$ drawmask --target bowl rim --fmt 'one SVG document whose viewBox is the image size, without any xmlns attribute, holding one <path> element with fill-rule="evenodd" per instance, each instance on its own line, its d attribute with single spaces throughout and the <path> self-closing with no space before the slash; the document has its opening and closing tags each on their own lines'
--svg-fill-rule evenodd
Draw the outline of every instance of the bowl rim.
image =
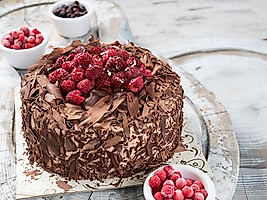
<svg viewBox="0 0 267 200">
<path fill-rule="evenodd" d="M 43 47 L 44 46 L 46 46 L 48 42 L 48 38 L 47 34 L 42 30 L 43 29 L 37 28 L 41 33 L 42 34 L 44 39 L 43 39 L 42 43 L 41 43 L 38 45 L 34 47 L 27 49 L 18 49 L 20 50 L 15 49 L 11 49 L 4 46 L 3 47 L 2 41 L 5 36 L 9 34 L 10 31 L 13 31 L 21 29 L 19 28 L 14 28 L 2 34 L 1 33 L 0 40 L 0 50 L 7 52 L 14 53 L 20 53 L 24 52 L 22 53 L 31 52 L 37 50 Z M 27 27 L 31 30 L 32 30 L 35 28 L 31 27 Z"/>
<path fill-rule="evenodd" d="M 214 184 L 210 177 L 202 171 L 198 169 L 188 165 L 177 164 L 175 165 L 171 165 L 175 170 L 179 170 L 182 174 L 184 170 L 185 171 L 186 171 L 196 174 L 201 177 L 202 181 L 204 178 L 208 184 L 206 185 L 209 185 L 211 190 L 206 200 L 215 200 L 216 192 Z M 163 166 L 161 167 L 156 169 L 152 172 L 149 175 L 146 179 L 144 184 L 143 186 L 143 190 L 144 196 L 146 200 L 154 200 L 154 198 L 151 191 L 151 187 L 149 185 L 149 180 L 154 174 L 157 170 L 162 169 L 165 167 Z"/>
<path fill-rule="evenodd" d="M 75 1 L 69 0 L 65 0 L 63 1 L 59 1 L 52 4 L 48 10 L 48 14 L 51 19 L 63 22 L 74 22 L 78 20 L 82 20 L 87 18 L 89 16 L 94 12 L 94 8 L 93 8 L 92 4 L 88 3 L 89 2 L 81 1 L 79 0 L 79 3 L 84 6 L 85 6 L 88 12 L 84 15 L 79 17 L 73 18 L 64 18 L 56 16 L 53 12 L 55 9 L 61 5 L 69 3 L 73 3 Z"/>
</svg>

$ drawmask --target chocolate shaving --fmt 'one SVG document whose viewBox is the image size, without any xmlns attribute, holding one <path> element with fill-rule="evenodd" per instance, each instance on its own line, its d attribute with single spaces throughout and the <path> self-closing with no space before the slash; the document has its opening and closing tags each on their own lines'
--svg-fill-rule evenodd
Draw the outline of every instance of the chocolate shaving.
<svg viewBox="0 0 267 200">
<path fill-rule="evenodd" d="M 130 93 L 127 93 L 127 104 L 128 110 L 131 116 L 135 118 L 135 116 L 136 118 L 139 110 L 139 100 L 137 96 L 135 96 L 132 92 L 128 92 Z"/>
<path fill-rule="evenodd" d="M 55 99 L 56 99 L 54 95 L 47 93 L 45 96 L 44 100 L 50 103 L 53 103 Z"/>
<path fill-rule="evenodd" d="M 107 152 L 108 155 L 111 160 L 112 163 L 116 170 L 119 166 L 115 158 L 113 153 L 109 152 Z"/>
<path fill-rule="evenodd" d="M 151 83 L 145 87 L 148 95 L 149 96 L 153 99 L 155 98 L 155 83 L 153 82 Z"/>
<path fill-rule="evenodd" d="M 128 125 L 128 121 L 127 117 L 125 113 L 122 113 L 123 119 L 123 124 L 124 132 L 127 138 L 129 137 L 130 133 L 129 126 Z"/>
<path fill-rule="evenodd" d="M 160 124 L 161 129 L 161 133 L 165 136 L 166 130 L 166 116 L 162 116 Z"/>
<path fill-rule="evenodd" d="M 104 148 L 108 148 L 117 144 L 122 140 L 122 137 L 118 136 L 116 136 L 114 137 L 109 139 L 104 142 L 103 145 Z"/>
<path fill-rule="evenodd" d="M 37 77 L 37 81 L 41 86 L 42 88 L 47 87 L 50 83 L 47 77 L 48 76 L 42 75 L 38 75 Z"/>
<path fill-rule="evenodd" d="M 80 119 L 82 117 L 83 113 L 84 112 L 80 106 L 71 104 L 70 103 L 66 103 L 65 105 L 64 112 L 67 117 L 67 120 L 71 120 Z"/>
<path fill-rule="evenodd" d="M 56 99 L 60 99 L 64 101 L 62 94 L 59 88 L 54 84 L 49 84 L 48 86 L 47 84 L 47 89 L 50 94 L 54 95 Z"/>
<path fill-rule="evenodd" d="M 53 113 L 53 117 L 57 122 L 60 128 L 66 130 L 67 130 L 67 129 L 64 118 L 58 113 L 60 112 L 58 112 L 54 109 L 52 109 Z"/>
</svg>

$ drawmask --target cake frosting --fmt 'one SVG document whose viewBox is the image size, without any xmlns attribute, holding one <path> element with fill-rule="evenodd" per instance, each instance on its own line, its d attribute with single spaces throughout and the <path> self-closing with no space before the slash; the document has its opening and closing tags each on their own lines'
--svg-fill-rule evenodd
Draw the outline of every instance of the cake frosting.
<svg viewBox="0 0 267 200">
<path fill-rule="evenodd" d="M 55 48 L 52 53 L 45 55 L 36 63 L 28 69 L 29 73 L 24 76 L 21 85 L 23 132 L 27 145 L 27 151 L 31 164 L 36 163 L 49 172 L 55 173 L 67 178 L 78 180 L 82 179 L 99 180 L 116 177 L 121 178 L 129 177 L 142 171 L 149 171 L 159 166 L 172 157 L 180 139 L 183 119 L 183 90 L 180 84 L 180 78 L 166 62 L 156 57 L 147 49 L 137 46 L 132 43 L 124 44 L 117 42 L 110 44 L 104 44 L 91 38 L 87 44 L 83 44 L 79 41 L 75 41 L 65 48 Z M 68 56 L 74 52 L 77 47 L 82 47 L 88 52 L 96 46 L 103 50 L 110 48 L 127 51 L 130 56 L 140 60 L 151 74 L 143 79 L 145 83 L 139 91 L 125 90 L 105 90 L 95 87 L 85 96 L 82 103 L 75 104 L 66 100 L 66 94 L 61 91 L 60 84 L 49 79 L 49 74 L 57 68 L 56 63 L 59 56 Z"/>
</svg>

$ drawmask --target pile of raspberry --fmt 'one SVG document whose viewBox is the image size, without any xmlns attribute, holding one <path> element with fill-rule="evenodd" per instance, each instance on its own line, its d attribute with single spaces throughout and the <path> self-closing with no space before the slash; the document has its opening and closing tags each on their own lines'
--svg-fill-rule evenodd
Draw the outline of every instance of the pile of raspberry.
<svg viewBox="0 0 267 200">
<path fill-rule="evenodd" d="M 153 176 L 149 179 L 149 184 L 152 189 L 152 193 L 154 197 L 155 200 L 191 200 L 189 199 L 196 200 L 204 200 L 207 198 L 208 194 L 203 185 L 202 182 L 193 180 L 194 179 L 184 179 L 179 171 L 175 171 L 173 167 L 169 165 L 168 165 L 163 168 L 163 170 L 157 170 Z"/>
<path fill-rule="evenodd" d="M 50 73 L 48 76 L 49 81 L 53 84 L 57 82 L 59 83 L 62 94 L 66 96 L 66 101 L 73 104 L 80 105 L 84 102 L 92 89 L 105 90 L 110 93 L 115 92 L 124 92 L 131 91 L 135 93 L 139 92 L 143 88 L 146 77 L 152 76 L 151 71 L 138 59 L 130 55 L 126 50 L 122 50 L 112 46 L 100 49 L 102 48 L 96 46 L 90 49 L 85 46 L 79 46 L 67 56 L 61 56 L 56 59 L 55 66 L 56 70 Z"/>
<path fill-rule="evenodd" d="M 18 49 L 16 50 L 23 49 L 28 49 L 36 46 L 42 43 L 43 39 L 44 39 L 43 36 L 40 31 L 36 28 L 32 29 L 34 30 L 29 30 L 29 28 L 27 27 L 22 27 L 18 30 L 12 31 L 10 31 L 8 35 L 4 36 L 4 37 L 2 41 L 3 46 L 12 49 Z"/>
</svg>

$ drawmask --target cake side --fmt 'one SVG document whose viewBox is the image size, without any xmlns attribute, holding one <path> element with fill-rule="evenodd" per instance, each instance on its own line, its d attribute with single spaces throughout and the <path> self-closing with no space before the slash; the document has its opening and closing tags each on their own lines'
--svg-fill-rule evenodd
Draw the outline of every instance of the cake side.
<svg viewBox="0 0 267 200">
<path fill-rule="evenodd" d="M 183 117 L 182 109 L 183 105 L 183 91 L 180 85 L 180 79 L 167 63 L 154 56 L 149 50 L 136 46 L 132 43 L 124 44 L 117 42 L 110 44 L 102 44 L 98 41 L 91 40 L 88 44 L 82 45 L 89 50 L 96 46 L 102 49 L 110 46 L 125 50 L 145 64 L 147 68 L 151 70 L 153 76 L 145 79 L 144 87 L 138 92 L 108 92 L 96 89 L 92 90 L 83 105 L 76 105 L 66 102 L 57 84 L 50 83 L 47 76 L 55 67 L 55 60 L 62 55 L 67 55 L 82 44 L 78 41 L 74 41 L 70 46 L 56 49 L 50 54 L 44 56 L 34 65 L 29 68 L 29 73 L 24 76 L 21 89 L 22 107 L 23 129 L 28 148 L 29 159 L 31 163 L 35 162 L 46 170 L 71 179 L 82 179 L 99 180 L 116 177 L 128 177 L 142 171 L 154 169 L 172 157 L 180 139 Z"/>
</svg>

